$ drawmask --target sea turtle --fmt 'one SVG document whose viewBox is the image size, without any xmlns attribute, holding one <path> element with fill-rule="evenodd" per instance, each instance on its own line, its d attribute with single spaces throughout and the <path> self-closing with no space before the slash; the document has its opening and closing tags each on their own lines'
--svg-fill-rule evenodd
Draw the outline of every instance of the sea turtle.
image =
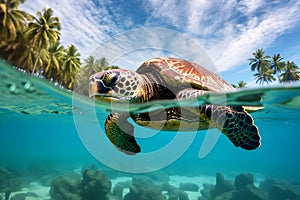
<svg viewBox="0 0 300 200">
<path fill-rule="evenodd" d="M 103 71 L 90 76 L 89 95 L 100 101 L 113 102 L 141 103 L 156 100 L 176 99 L 179 100 L 198 96 L 213 92 L 217 93 L 229 91 L 234 91 L 233 87 L 214 73 L 195 63 L 180 59 L 164 57 L 160 57 L 151 59 L 143 63 L 136 71 L 136 72 L 124 69 L 116 69 L 107 71 Z M 116 112 L 110 113 L 105 122 L 105 130 L 108 137 L 113 144 L 121 151 L 128 154 L 135 154 L 140 152 L 141 150 L 134 137 L 134 127 L 127 121 L 130 116 L 137 124 L 151 128 L 170 131 L 183 131 L 198 130 L 204 130 L 210 128 L 216 128 L 226 135 L 236 147 L 240 147 L 247 150 L 255 149 L 260 146 L 260 136 L 257 128 L 254 124 L 252 117 L 248 114 L 242 106 L 220 106 L 207 104 L 194 107 L 187 107 L 183 108 L 177 107 L 168 108 L 144 113 L 128 113 Z"/>
</svg>

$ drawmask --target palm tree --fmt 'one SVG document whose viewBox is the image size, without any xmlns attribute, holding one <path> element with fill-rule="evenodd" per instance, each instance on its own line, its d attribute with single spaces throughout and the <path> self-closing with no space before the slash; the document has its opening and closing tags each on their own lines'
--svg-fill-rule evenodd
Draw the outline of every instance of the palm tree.
<svg viewBox="0 0 300 200">
<path fill-rule="evenodd" d="M 56 43 L 59 38 L 61 27 L 60 22 L 58 17 L 53 17 L 53 10 L 49 8 L 50 9 L 44 9 L 43 12 L 37 12 L 37 18 L 35 17 L 32 19 L 34 20 L 29 23 L 27 30 L 24 31 L 25 38 L 35 46 L 38 52 L 38 54 L 32 70 L 32 75 L 35 71 L 38 63 L 38 61 L 40 58 L 40 53 L 42 49 L 48 49 L 50 45 Z"/>
<path fill-rule="evenodd" d="M 57 43 L 51 44 L 48 50 L 48 58 L 45 65 L 45 75 L 46 79 L 50 80 L 51 79 L 56 82 L 56 78 L 61 69 L 63 57 L 65 53 L 66 49 L 62 46 L 61 46 L 59 41 L 55 42 Z"/>
<path fill-rule="evenodd" d="M 235 88 L 241 88 L 246 87 L 247 83 L 244 81 L 240 81 L 236 84 L 238 85 L 235 85 Z"/>
<path fill-rule="evenodd" d="M 257 51 L 253 53 L 254 58 L 252 58 L 248 59 L 249 63 L 251 66 L 251 70 L 254 71 L 256 70 L 258 72 L 253 75 L 256 77 L 256 83 L 259 83 L 261 86 L 265 81 L 268 85 L 271 82 L 276 80 L 275 76 L 274 78 L 275 70 L 272 69 L 271 65 L 270 56 L 266 56 L 264 55 L 265 53 L 263 49 L 258 49 Z"/>
<path fill-rule="evenodd" d="M 299 81 L 300 79 L 300 72 L 296 70 L 298 70 L 300 69 L 294 62 L 290 61 L 288 61 L 284 67 L 284 68 L 283 72 L 284 71 L 279 77 L 280 77 L 279 81 L 282 82 L 292 82 Z"/>
<path fill-rule="evenodd" d="M 78 76 L 78 81 L 75 85 L 75 91 L 80 94 L 87 95 L 88 95 L 88 93 L 89 77 L 93 74 L 102 71 L 104 71 L 109 64 L 106 58 L 96 59 L 95 56 L 90 56 L 84 60 L 85 65 L 81 68 L 79 73 Z"/>
<path fill-rule="evenodd" d="M 88 76 L 95 73 L 99 71 L 101 71 L 100 68 L 99 62 L 100 61 L 96 60 L 95 56 L 90 56 L 84 60 L 85 65 L 84 66 L 84 70 L 85 72 Z"/>
<path fill-rule="evenodd" d="M 74 84 L 74 89 L 72 90 L 78 93 L 86 96 L 88 95 L 89 79 L 90 75 L 94 73 L 89 73 L 91 72 L 89 67 L 87 67 L 87 65 L 85 67 L 81 67 L 79 70 L 78 75 L 77 73 L 76 79 L 77 79 Z M 87 59 L 84 60 L 87 61 Z"/>
<path fill-rule="evenodd" d="M 78 76 L 79 80 L 78 84 L 75 86 L 78 93 L 82 94 L 87 95 L 88 92 L 89 76 L 97 72 L 101 71 L 101 68 L 99 60 L 96 60 L 95 56 L 90 56 L 84 60 L 85 65 L 81 68 Z"/>
<path fill-rule="evenodd" d="M 279 75 L 279 73 L 284 69 L 285 61 L 284 63 L 283 59 L 280 54 L 274 54 L 271 61 L 271 68 L 273 69 L 275 74 L 277 74 L 278 77 Z"/>
<path fill-rule="evenodd" d="M 108 68 L 109 64 L 108 60 L 104 57 L 101 58 L 97 60 L 97 64 L 99 64 L 100 69 L 98 70 L 103 71 L 106 69 L 107 66 Z"/>
<path fill-rule="evenodd" d="M 249 65 L 251 65 L 251 70 L 253 71 L 257 70 L 258 71 L 264 71 L 269 68 L 270 68 L 270 56 L 266 56 L 264 55 L 265 53 L 263 49 L 258 49 L 257 51 L 253 53 L 253 58 L 249 58 L 248 61 L 249 61 Z"/>
<path fill-rule="evenodd" d="M 88 58 L 84 59 L 84 62 L 87 67 L 95 65 L 96 60 L 95 57 L 96 56 L 89 56 Z"/>
<path fill-rule="evenodd" d="M 115 65 L 110 65 L 112 66 L 108 66 L 104 69 L 106 70 L 117 69 L 119 69 L 119 67 Z"/>
<path fill-rule="evenodd" d="M 22 69 L 27 70 L 25 71 L 31 70 L 33 65 L 36 60 L 38 52 L 37 52 L 35 47 L 25 39 L 23 34 L 19 31 L 15 40 L 11 40 L 6 42 L 5 44 L 0 47 L 1 57 L 3 58 L 9 63 Z M 37 61 L 40 65 L 41 63 L 41 57 L 43 57 L 45 52 L 43 50 L 40 57 Z"/>
<path fill-rule="evenodd" d="M 26 24 L 26 18 L 30 16 L 26 12 L 19 10 L 18 9 L 19 5 L 25 1 L 23 0 L 0 0 L 0 45 L 5 41 L 13 40 L 17 37 L 17 33 L 25 28 Z"/>
<path fill-rule="evenodd" d="M 73 45 L 71 45 L 67 50 L 65 56 L 64 54 L 63 60 L 62 69 L 59 74 L 60 74 L 59 78 L 60 84 L 61 85 L 68 89 L 72 89 L 76 81 L 76 76 L 81 66 L 80 55 L 77 51 L 76 47 Z"/>
<path fill-rule="evenodd" d="M 101 71 L 113 69 L 117 69 L 120 67 L 116 66 L 109 66 L 109 64 L 108 60 L 104 57 L 97 59 L 93 56 L 89 56 L 88 58 L 84 60 L 85 64 L 84 67 L 81 68 L 79 74 L 78 72 L 78 77 L 79 81 L 75 84 L 75 91 L 80 94 L 87 95 L 88 95 L 88 89 L 89 81 L 89 77 L 93 74 Z"/>
<path fill-rule="evenodd" d="M 254 74 L 254 75 L 256 78 L 256 83 L 260 83 L 258 84 L 263 85 L 263 83 L 267 83 L 267 84 L 271 83 L 271 82 L 276 80 L 276 78 L 274 76 L 274 70 L 270 69 L 265 70 L 267 71 L 260 71 Z"/>
</svg>

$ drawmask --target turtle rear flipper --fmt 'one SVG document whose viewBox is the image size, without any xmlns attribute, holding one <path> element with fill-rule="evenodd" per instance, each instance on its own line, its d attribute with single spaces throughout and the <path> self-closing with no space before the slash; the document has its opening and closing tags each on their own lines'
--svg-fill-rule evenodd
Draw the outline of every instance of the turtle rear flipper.
<svg viewBox="0 0 300 200">
<path fill-rule="evenodd" d="M 258 148 L 260 145 L 260 137 L 258 129 L 254 124 L 252 117 L 246 112 L 242 106 L 236 106 L 232 107 L 228 106 L 227 107 L 223 106 L 210 106 L 205 109 L 211 109 L 211 118 L 212 122 L 216 123 L 217 128 L 228 137 L 231 141 L 236 147 L 240 147 L 247 150 L 252 150 Z"/>
<path fill-rule="evenodd" d="M 255 125 L 251 125 L 246 129 L 232 128 L 230 129 L 224 128 L 222 131 L 231 141 L 236 147 L 240 147 L 247 150 L 252 150 L 258 148 L 260 145 L 260 135 L 259 135 L 257 127 Z"/>
<path fill-rule="evenodd" d="M 127 121 L 128 117 L 127 115 L 116 113 L 111 113 L 107 118 L 105 124 L 105 128 L 106 134 L 111 142 L 121 151 L 129 155 L 132 155 L 140 152 L 141 150 L 140 146 L 137 143 L 133 135 L 134 131 L 134 127 Z"/>
</svg>

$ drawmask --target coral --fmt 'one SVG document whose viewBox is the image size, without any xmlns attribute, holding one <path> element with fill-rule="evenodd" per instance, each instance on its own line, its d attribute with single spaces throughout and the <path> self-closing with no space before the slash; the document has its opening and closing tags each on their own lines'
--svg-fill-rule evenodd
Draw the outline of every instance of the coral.
<svg viewBox="0 0 300 200">
<path fill-rule="evenodd" d="M 0 168 L 0 191 L 3 191 L 1 192 L 5 191 L 6 188 L 10 186 L 8 186 L 9 182 L 9 178 L 10 180 L 13 176 L 13 174 L 11 172 L 4 168 Z"/>
<path fill-rule="evenodd" d="M 269 189 L 269 199 L 272 200 L 287 200 L 285 199 L 291 200 L 295 200 L 299 199 L 296 193 L 291 189 L 286 186 L 274 184 Z"/>
<path fill-rule="evenodd" d="M 134 176 L 132 179 L 132 183 L 133 185 L 138 187 L 142 185 L 154 185 L 154 180 L 147 176 L 140 175 L 138 176 Z"/>
<path fill-rule="evenodd" d="M 20 176 L 16 171 L 5 169 L 7 168 L 0 168 L 0 193 L 5 193 L 5 200 L 11 199 L 10 198 L 10 196 L 12 192 L 17 191 L 21 188 L 25 181 L 26 181 L 24 177 Z"/>
<path fill-rule="evenodd" d="M 216 183 L 215 188 L 213 192 L 213 196 L 217 196 L 226 192 L 228 192 L 234 190 L 234 185 L 229 181 L 224 179 L 224 177 L 221 173 L 217 173 L 216 178 Z"/>
<path fill-rule="evenodd" d="M 226 192 L 221 194 L 213 199 L 216 200 L 232 200 L 232 191 L 228 192 Z"/>
<path fill-rule="evenodd" d="M 166 198 L 162 193 L 162 187 L 154 184 L 154 182 L 151 178 L 144 176 L 134 176 L 132 180 L 132 185 L 129 187 L 130 191 L 130 192 L 125 195 L 124 200 L 165 200 Z"/>
<path fill-rule="evenodd" d="M 234 184 L 236 189 L 239 190 L 243 189 L 246 186 L 250 184 L 252 185 L 254 181 L 254 178 L 252 174 L 248 173 L 247 174 L 243 173 L 235 177 Z"/>
<path fill-rule="evenodd" d="M 163 190 L 168 192 L 168 200 L 189 200 L 187 193 L 183 191 L 178 188 L 167 183 L 163 184 Z"/>
<path fill-rule="evenodd" d="M 224 179 L 224 177 L 221 173 L 217 173 L 216 176 L 216 184 L 215 186 L 206 184 L 203 184 L 203 188 L 200 192 L 202 196 L 209 200 L 215 199 L 217 197 L 221 195 L 225 198 L 223 195 L 224 193 L 233 191 L 235 188 L 233 184 L 229 181 Z M 228 198 L 229 194 L 226 194 L 226 198 Z"/>
<path fill-rule="evenodd" d="M 79 191 L 77 187 L 80 180 L 79 179 L 75 180 L 73 180 L 67 177 L 63 176 L 53 179 L 50 190 L 50 194 L 51 200 L 81 200 L 81 198 L 78 193 L 79 193 Z"/>
<path fill-rule="evenodd" d="M 52 181 L 50 191 L 51 200 L 103 200 L 108 199 L 106 195 L 110 192 L 111 188 L 111 182 L 103 172 L 96 170 L 92 170 L 88 169 L 83 172 L 82 176 L 82 180 L 80 180 L 80 176 L 76 174 L 77 175 L 61 176 L 56 178 Z"/>
<path fill-rule="evenodd" d="M 103 200 L 108 199 L 106 195 L 110 192 L 111 188 L 111 182 L 103 172 L 96 170 L 85 170 L 82 175 L 82 180 L 80 180 L 80 177 L 72 175 L 68 177 L 67 176 L 63 176 L 56 178 L 52 181 L 50 192 L 51 200 Z"/>
<path fill-rule="evenodd" d="M 232 193 L 232 197 L 231 200 L 262 200 L 266 200 L 266 193 L 264 191 L 260 190 L 252 184 L 247 184 L 249 185 L 245 185 L 243 188 L 239 188 L 239 190 Z"/>
<path fill-rule="evenodd" d="M 266 191 L 266 192 L 269 191 L 269 190 L 273 185 L 277 183 L 275 180 L 268 178 L 266 179 L 260 183 L 259 188 L 260 189 Z"/>
<path fill-rule="evenodd" d="M 282 199 L 295 200 L 295 199 L 299 200 L 300 198 L 300 185 L 296 183 L 292 184 L 286 181 L 275 180 L 273 179 L 268 178 L 263 181 L 260 184 L 259 188 L 265 191 L 266 192 L 268 192 L 268 199 L 271 200 L 277 200 Z"/>
<path fill-rule="evenodd" d="M 197 184 L 193 183 L 180 183 L 179 189 L 183 190 L 188 191 L 198 192 L 199 190 L 199 186 Z"/>
<path fill-rule="evenodd" d="M 135 185 L 130 186 L 130 192 L 125 195 L 124 200 L 164 200 L 166 199 L 164 195 L 162 195 L 162 191 L 160 187 L 156 185 L 148 184 L 150 185 L 144 185 L 140 187 L 134 186 Z"/>
<path fill-rule="evenodd" d="M 241 200 L 239 199 L 248 200 L 266 200 L 266 193 L 258 188 L 253 184 L 253 180 L 254 178 L 252 174 L 241 174 L 235 177 L 234 184 L 234 185 L 230 182 L 229 181 L 224 179 L 223 175 L 219 173 L 217 173 L 216 178 L 216 184 L 215 186 L 211 185 L 203 184 L 203 188 L 200 192 L 202 196 L 199 200 Z"/>
<path fill-rule="evenodd" d="M 212 191 L 214 190 L 215 186 L 211 184 L 207 184 L 205 183 L 203 184 L 203 188 L 204 189 L 200 190 L 200 192 L 202 196 L 203 197 L 207 200 L 209 200 L 213 199 L 214 194 L 213 196 Z"/>
<path fill-rule="evenodd" d="M 82 198 L 82 200 L 101 200 L 108 199 L 106 195 L 110 192 L 111 188 L 111 182 L 109 178 L 101 171 L 95 170 L 97 171 L 90 170 L 88 169 L 83 172 L 82 178 L 83 177 L 81 182 L 78 187 L 80 191 L 80 195 Z"/>
<path fill-rule="evenodd" d="M 254 178 L 252 174 L 248 173 L 247 174 L 243 173 L 235 177 L 234 184 L 236 189 L 237 190 L 232 193 L 232 200 L 237 200 L 241 199 L 246 200 L 266 200 L 266 193 L 262 190 L 261 190 L 254 185 Z"/>
<path fill-rule="evenodd" d="M 164 195 L 163 196 L 162 191 L 160 187 L 156 185 L 145 185 L 144 187 L 140 188 L 140 196 L 139 194 L 140 198 L 138 199 L 143 200 L 164 200 L 166 199 Z"/>
<path fill-rule="evenodd" d="M 123 192 L 124 188 L 129 188 L 131 184 L 132 183 L 128 181 L 126 182 L 121 182 L 117 183 L 113 189 L 112 195 L 110 196 L 114 197 L 114 199 L 118 200 L 122 200 L 123 198 Z"/>
<path fill-rule="evenodd" d="M 28 192 L 24 193 L 20 193 L 13 196 L 10 200 L 19 200 L 34 199 L 39 199 L 39 196 L 35 193 L 31 192 Z"/>
<path fill-rule="evenodd" d="M 183 191 L 179 191 L 178 196 L 178 200 L 189 200 L 188 195 L 188 194 Z"/>
</svg>

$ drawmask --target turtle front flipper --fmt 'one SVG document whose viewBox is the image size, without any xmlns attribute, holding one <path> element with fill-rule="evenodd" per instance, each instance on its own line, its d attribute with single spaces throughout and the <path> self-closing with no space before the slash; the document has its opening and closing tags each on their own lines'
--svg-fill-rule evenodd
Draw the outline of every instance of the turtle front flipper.
<svg viewBox="0 0 300 200">
<path fill-rule="evenodd" d="M 246 112 L 242 106 L 222 106 L 206 105 L 201 108 L 205 112 L 207 117 L 211 118 L 211 123 L 214 123 L 217 128 L 228 137 L 231 141 L 236 147 L 240 147 L 247 150 L 257 149 L 260 145 L 260 137 L 258 129 L 254 124 L 252 117 Z"/>
<path fill-rule="evenodd" d="M 140 152 L 141 150 L 140 146 L 137 143 L 134 137 L 134 127 L 127 121 L 128 117 L 126 114 L 115 113 L 111 113 L 107 118 L 105 124 L 105 128 L 106 134 L 111 142 L 121 151 L 125 153 L 130 155 L 135 154 Z"/>
</svg>

